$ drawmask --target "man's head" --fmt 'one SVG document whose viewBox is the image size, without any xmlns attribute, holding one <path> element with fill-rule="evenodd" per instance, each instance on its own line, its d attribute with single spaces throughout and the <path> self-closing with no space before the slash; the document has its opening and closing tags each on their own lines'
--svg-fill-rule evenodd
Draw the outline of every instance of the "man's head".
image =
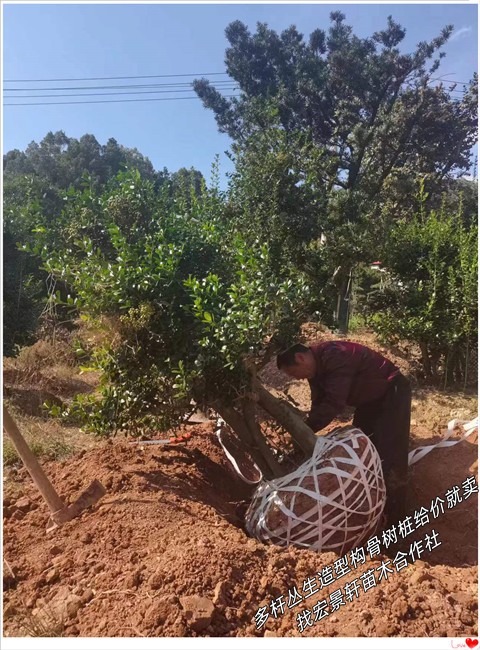
<svg viewBox="0 0 480 650">
<path fill-rule="evenodd" d="M 311 379 L 315 376 L 316 370 L 316 362 L 313 354 L 310 348 L 301 344 L 296 344 L 285 350 L 277 355 L 277 367 L 288 375 L 296 379 Z"/>
</svg>

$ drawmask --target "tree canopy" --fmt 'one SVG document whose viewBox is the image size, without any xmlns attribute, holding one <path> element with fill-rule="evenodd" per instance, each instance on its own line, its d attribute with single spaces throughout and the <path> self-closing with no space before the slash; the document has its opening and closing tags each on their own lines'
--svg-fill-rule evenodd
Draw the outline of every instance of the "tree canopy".
<svg viewBox="0 0 480 650">
<path fill-rule="evenodd" d="M 84 134 L 79 140 L 68 137 L 62 130 L 55 133 L 49 132 L 39 143 L 31 142 L 24 152 L 17 150 L 11 150 L 4 155 L 4 174 L 5 180 L 21 175 L 34 175 L 45 180 L 50 188 L 67 189 L 71 186 L 80 187 L 83 175 L 86 171 L 97 185 L 104 184 L 126 166 L 135 167 L 147 180 L 154 180 L 156 175 L 152 163 L 136 149 L 130 149 L 118 144 L 114 138 L 110 138 L 104 146 L 100 145 L 93 134 Z"/>
<path fill-rule="evenodd" d="M 398 169 L 408 166 L 411 171 L 441 177 L 450 172 L 468 169 L 470 165 L 470 150 L 476 139 L 477 78 L 476 74 L 460 100 L 452 99 L 441 83 L 431 86 L 444 53 L 440 51 L 454 28 L 448 25 L 430 42 L 421 42 L 412 53 L 402 54 L 398 46 L 405 37 L 405 30 L 389 16 L 387 27 L 368 38 L 356 37 L 340 11 L 331 13 L 331 25 L 327 32 L 319 28 L 312 32 L 307 43 L 294 26 L 278 34 L 260 22 L 253 36 L 242 22 L 236 21 L 227 26 L 225 33 L 230 45 L 225 54 L 226 71 L 237 83 L 241 92 L 239 98 L 226 99 L 205 79 L 195 80 L 194 88 L 206 107 L 213 110 L 220 131 L 227 133 L 237 142 L 259 132 L 274 120 L 285 131 L 308 133 L 315 145 L 322 150 L 321 167 L 323 180 L 330 186 L 348 190 L 361 189 L 371 198 L 377 195 L 387 178 Z"/>
<path fill-rule="evenodd" d="M 384 240 L 388 225 L 385 220 L 404 216 L 405 202 L 408 210 L 421 177 L 431 195 L 439 195 L 445 177 L 463 174 L 470 167 L 471 149 L 476 140 L 478 80 L 475 74 L 459 99 L 455 98 L 435 76 L 444 53 L 441 49 L 451 35 L 453 27 L 449 24 L 431 42 L 421 42 L 410 54 L 399 51 L 406 31 L 389 16 L 385 29 L 364 38 L 356 36 L 340 11 L 331 12 L 329 30 L 315 29 L 307 40 L 292 26 L 279 34 L 261 22 L 253 35 L 240 20 L 229 24 L 225 32 L 229 44 L 225 56 L 226 70 L 238 85 L 240 96 L 227 99 L 206 79 L 195 79 L 194 88 L 206 107 L 213 111 L 220 131 L 229 134 L 235 142 L 234 149 L 245 157 L 269 137 L 270 130 L 275 128 L 292 140 L 302 135 L 312 146 L 303 148 L 303 168 L 309 168 L 307 181 L 315 198 L 317 232 L 312 235 L 311 247 L 325 258 L 336 259 L 335 281 L 338 291 L 337 323 L 345 333 L 348 321 L 348 290 L 352 268 L 359 263 L 368 263 Z M 304 213 L 299 209 L 299 228 L 303 229 Z M 322 238 L 326 246 L 318 246 Z"/>
</svg>

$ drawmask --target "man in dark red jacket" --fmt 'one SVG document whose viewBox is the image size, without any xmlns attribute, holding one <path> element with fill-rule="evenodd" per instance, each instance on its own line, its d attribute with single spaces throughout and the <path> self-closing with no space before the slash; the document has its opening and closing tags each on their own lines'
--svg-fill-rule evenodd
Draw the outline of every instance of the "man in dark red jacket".
<svg viewBox="0 0 480 650">
<path fill-rule="evenodd" d="M 411 401 L 411 390 L 409 381 L 392 362 L 373 350 L 363 345 L 346 341 L 329 341 L 308 347 L 298 343 L 277 356 L 277 367 L 295 379 L 308 379 L 311 388 L 312 404 L 306 423 L 316 432 L 327 426 L 347 405 L 355 407 L 353 425 L 359 428 L 371 439 L 381 458 L 387 493 L 387 525 L 393 525 L 405 516 Z"/>
</svg>

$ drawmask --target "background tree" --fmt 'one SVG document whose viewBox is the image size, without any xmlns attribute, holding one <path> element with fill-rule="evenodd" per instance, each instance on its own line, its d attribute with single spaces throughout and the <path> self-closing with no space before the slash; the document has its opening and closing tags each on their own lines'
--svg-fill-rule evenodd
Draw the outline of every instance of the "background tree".
<svg viewBox="0 0 480 650">
<path fill-rule="evenodd" d="M 3 341 L 3 353 L 8 356 L 16 354 L 20 347 L 32 342 L 39 325 L 39 318 L 43 311 L 47 294 L 47 274 L 42 268 L 41 256 L 20 248 L 33 245 L 35 241 L 35 234 L 33 230 L 38 222 L 40 206 L 44 206 L 45 210 L 53 214 L 60 209 L 61 201 L 55 191 L 45 189 L 44 180 L 31 175 L 11 176 L 3 185 L 3 312 L 4 318 Z"/>
<path fill-rule="evenodd" d="M 75 213 L 70 210 L 70 204 L 65 202 L 65 192 L 80 190 L 81 196 L 84 186 L 102 189 L 126 167 L 135 168 L 144 180 L 154 183 L 153 192 L 162 197 L 162 201 L 172 201 L 177 190 L 168 170 L 155 171 L 150 161 L 134 148 L 126 148 L 110 138 L 105 146 L 100 145 L 93 135 L 87 134 L 78 139 L 70 138 L 62 131 L 48 133 L 40 143 L 31 142 L 25 151 L 13 150 L 4 155 L 3 199 L 4 219 L 4 354 L 14 354 L 18 347 L 32 341 L 39 326 L 39 317 L 44 310 L 48 296 L 47 274 L 42 268 L 41 258 L 31 251 L 34 240 L 33 229 L 39 224 L 49 232 L 51 237 L 63 241 L 63 231 L 72 233 L 78 228 Z M 142 212 L 133 210 L 129 217 L 131 223 L 146 218 Z M 188 172 L 198 185 L 202 174 L 192 168 Z M 68 288 L 57 283 L 56 288 L 66 297 Z M 64 310 L 59 310 L 62 319 L 69 317 Z M 82 205 L 88 215 L 92 205 Z M 121 197 L 115 195 L 115 201 L 122 203 Z M 116 209 L 112 202 L 110 210 Z"/>
<path fill-rule="evenodd" d="M 392 228 L 382 257 L 385 269 L 383 283 L 370 294 L 370 311 L 373 325 L 377 332 L 390 342 L 402 340 L 414 342 L 420 347 L 425 377 L 438 383 L 463 383 L 465 388 L 469 378 L 474 383 L 478 330 L 477 318 L 478 226 L 471 218 L 465 224 L 461 203 L 454 211 L 445 201 L 438 211 L 426 210 L 426 194 L 422 183 L 417 200 L 417 211 L 407 219 L 402 219 Z"/>
<path fill-rule="evenodd" d="M 230 174 L 225 217 L 250 243 L 260 236 L 268 249 L 274 268 L 281 268 L 286 264 L 298 269 L 300 273 L 308 275 L 312 290 L 316 298 L 311 308 L 325 324 L 332 324 L 332 316 L 330 308 L 331 290 L 334 286 L 331 280 L 332 273 L 325 255 L 319 252 L 322 244 L 321 235 L 327 229 L 325 188 L 323 184 L 316 182 L 315 161 L 316 150 L 305 134 L 289 133 L 277 125 L 264 128 L 261 137 L 253 136 L 233 145 L 231 158 L 235 164 L 235 171 Z"/>
<path fill-rule="evenodd" d="M 172 191 L 178 196 L 181 196 L 190 203 L 191 194 L 192 190 L 196 197 L 201 195 L 202 186 L 205 182 L 203 175 L 192 167 L 189 170 L 184 167 L 171 174 Z"/>
<path fill-rule="evenodd" d="M 49 132 L 40 143 L 33 142 L 29 144 L 25 152 L 14 150 L 4 155 L 4 181 L 8 180 L 22 174 L 33 175 L 44 180 L 47 189 L 67 189 L 72 186 L 76 188 L 81 187 L 83 174 L 88 173 L 95 185 L 103 185 L 125 167 L 137 168 L 142 176 L 149 180 L 155 180 L 155 171 L 151 162 L 134 148 L 127 148 L 117 144 L 116 139 L 110 138 L 105 146 L 100 145 L 92 134 L 84 134 L 79 140 L 67 137 L 63 131 Z"/>
<path fill-rule="evenodd" d="M 236 21 L 227 26 L 226 36 L 230 44 L 225 57 L 227 72 L 238 84 L 241 94 L 239 98 L 226 99 L 205 79 L 195 80 L 194 88 L 206 107 L 213 110 L 220 131 L 227 133 L 237 142 L 244 142 L 252 136 L 262 137 L 262 131 L 271 124 L 272 106 L 276 109 L 281 128 L 288 132 L 306 133 L 321 153 L 317 158 L 317 176 L 325 184 L 328 201 L 327 212 L 333 214 L 333 224 L 341 227 L 340 237 L 345 245 L 338 258 L 336 280 L 339 288 L 338 317 L 340 329 L 346 331 L 346 292 L 352 265 L 358 261 L 371 261 L 364 258 L 365 247 L 356 243 L 365 229 L 365 221 L 379 220 L 381 206 L 396 177 L 405 170 L 414 183 L 418 176 L 430 175 L 436 181 L 448 174 L 468 169 L 470 165 L 470 150 L 476 138 L 477 80 L 476 75 L 460 100 L 453 99 L 440 85 L 432 87 L 443 53 L 439 50 L 447 41 L 454 27 L 448 26 L 429 43 L 422 41 L 411 54 L 401 54 L 398 46 L 405 37 L 405 30 L 389 16 L 386 29 L 365 38 L 355 37 L 342 12 L 331 13 L 331 25 L 328 32 L 317 28 L 306 43 L 294 26 L 278 34 L 259 22 L 256 34 L 251 34 L 243 23 Z"/>
</svg>

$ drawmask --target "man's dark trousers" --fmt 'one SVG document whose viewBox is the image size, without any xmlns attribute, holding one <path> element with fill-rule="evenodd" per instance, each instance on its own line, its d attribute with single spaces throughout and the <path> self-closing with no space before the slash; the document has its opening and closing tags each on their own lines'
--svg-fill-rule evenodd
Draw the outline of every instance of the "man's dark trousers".
<svg viewBox="0 0 480 650">
<path fill-rule="evenodd" d="M 410 425 L 411 401 L 411 388 L 409 380 L 400 374 L 390 380 L 386 394 L 381 399 L 357 407 L 352 424 L 361 429 L 371 440 L 375 446 L 381 459 L 387 495 L 385 512 L 387 516 L 387 527 L 392 526 L 405 517 L 407 480 L 408 476 L 408 456 Z"/>
</svg>

